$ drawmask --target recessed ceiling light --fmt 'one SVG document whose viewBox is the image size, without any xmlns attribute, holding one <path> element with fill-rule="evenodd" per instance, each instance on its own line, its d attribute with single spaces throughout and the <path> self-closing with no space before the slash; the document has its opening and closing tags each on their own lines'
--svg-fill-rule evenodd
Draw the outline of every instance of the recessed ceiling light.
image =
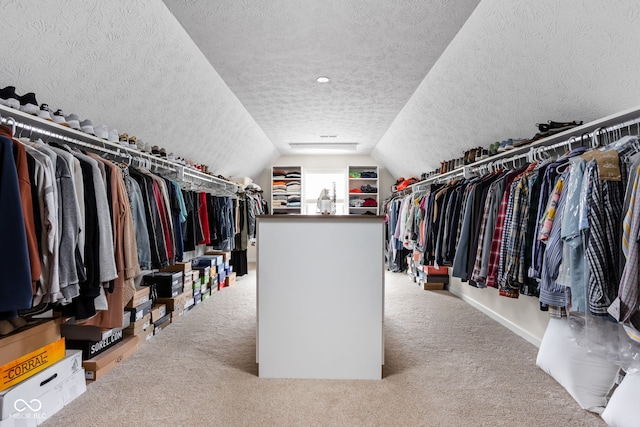
<svg viewBox="0 0 640 427">
<path fill-rule="evenodd" d="M 330 79 L 329 78 L 325 76 L 320 76 L 322 77 L 319 77 L 315 80 L 319 83 L 326 83 L 330 81 Z"/>
</svg>

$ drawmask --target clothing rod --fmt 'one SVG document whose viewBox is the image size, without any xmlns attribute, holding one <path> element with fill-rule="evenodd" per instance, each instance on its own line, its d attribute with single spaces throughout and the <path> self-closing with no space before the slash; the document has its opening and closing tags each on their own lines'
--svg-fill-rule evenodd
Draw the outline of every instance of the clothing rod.
<svg viewBox="0 0 640 427">
<path fill-rule="evenodd" d="M 640 109 L 636 109 L 630 110 L 573 128 L 566 132 L 579 130 L 580 127 L 589 127 L 593 130 L 577 135 L 573 135 L 560 142 L 551 144 L 545 144 L 545 141 L 554 140 L 560 135 L 552 135 L 534 142 L 532 146 L 525 152 L 521 152 L 525 147 L 515 149 L 519 153 L 512 156 L 503 155 L 494 160 L 484 160 L 479 164 L 471 167 L 476 171 L 490 164 L 496 164 L 501 161 L 507 162 L 519 159 L 515 156 L 529 157 L 530 162 L 534 160 L 534 154 L 543 151 L 547 151 L 571 144 L 580 143 L 586 138 L 590 138 L 599 144 L 598 137 L 605 133 L 609 133 L 627 127 L 637 125 L 640 134 Z M 421 184 L 426 184 L 450 177 L 456 174 L 464 173 L 464 169 L 470 166 L 463 166 L 460 170 L 456 170 L 433 176 L 410 186 L 411 187 Z M 598 127 L 598 122 L 612 122 L 616 116 L 620 118 L 624 117 L 626 118 L 636 116 L 635 118 L 616 123 L 602 127 Z"/>
<path fill-rule="evenodd" d="M 105 141 L 94 138 L 88 135 L 91 139 L 96 139 L 96 143 L 91 143 L 32 125 L 21 122 L 10 116 L 7 117 L 1 116 L 1 123 L 12 127 L 12 131 L 15 137 L 15 128 L 20 128 L 24 131 L 35 132 L 45 136 L 54 138 L 71 144 L 106 153 L 123 158 L 131 159 L 135 156 L 141 158 L 147 157 L 151 162 L 152 166 L 158 167 L 170 171 L 176 171 L 169 162 L 146 155 L 130 150 L 125 147 L 119 147 L 109 141 Z M 107 149 L 107 144 L 113 147 Z"/>
</svg>

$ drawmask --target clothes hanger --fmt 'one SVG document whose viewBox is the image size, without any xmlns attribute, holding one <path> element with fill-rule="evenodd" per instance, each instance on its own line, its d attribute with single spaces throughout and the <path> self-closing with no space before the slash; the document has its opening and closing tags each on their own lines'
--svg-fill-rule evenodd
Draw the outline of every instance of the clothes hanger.
<svg viewBox="0 0 640 427">
<path fill-rule="evenodd" d="M 11 137 L 14 137 L 16 130 L 17 124 L 16 120 L 12 117 L 8 117 L 5 122 L 5 123 L 7 126 L 11 126 Z"/>
</svg>

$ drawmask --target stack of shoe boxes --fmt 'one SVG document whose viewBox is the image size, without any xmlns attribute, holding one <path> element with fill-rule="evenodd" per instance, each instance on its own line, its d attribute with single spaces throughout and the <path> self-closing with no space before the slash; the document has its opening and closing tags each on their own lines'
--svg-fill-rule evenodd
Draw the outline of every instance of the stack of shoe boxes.
<svg viewBox="0 0 640 427">
<path fill-rule="evenodd" d="M 421 277 L 420 282 L 425 290 L 443 290 L 448 285 L 449 281 L 449 274 L 448 267 L 443 266 L 439 267 L 425 265 L 422 270 L 424 274 Z"/>
<path fill-rule="evenodd" d="M 125 335 L 125 330 L 131 326 L 132 320 L 131 312 L 125 311 L 123 315 L 123 327 L 108 329 L 103 329 L 97 326 L 77 324 L 74 319 L 70 319 L 61 325 L 61 331 L 67 342 L 67 347 L 81 350 L 82 362 L 87 380 L 96 380 L 111 370 L 124 359 L 138 350 L 138 337 Z"/>
<path fill-rule="evenodd" d="M 194 270 L 199 271 L 201 300 L 206 300 L 214 290 L 213 281 L 214 283 L 214 278 L 217 278 L 217 270 L 215 262 L 215 259 L 209 256 L 202 256 L 192 259 L 192 265 Z M 194 290 L 197 286 L 197 284 L 194 280 Z M 217 281 L 215 284 L 215 290 L 217 290 Z"/>
<path fill-rule="evenodd" d="M 215 260 L 218 277 L 218 289 L 221 289 L 235 283 L 236 276 L 230 263 L 231 257 L 231 252 L 225 251 L 210 250 L 205 253 L 206 256 L 216 256 L 216 262 Z"/>
<path fill-rule="evenodd" d="M 82 351 L 82 360 L 92 359 L 110 348 L 115 346 L 124 340 L 124 329 L 130 326 L 130 316 L 126 311 L 123 315 L 123 327 L 108 329 L 103 329 L 97 326 L 77 324 L 72 318 L 61 324 L 61 332 L 66 341 L 67 348 L 77 349 Z"/>
<path fill-rule="evenodd" d="M 128 336 L 119 343 L 111 347 L 94 357 L 83 362 L 83 366 L 85 370 L 87 380 L 93 381 L 97 380 L 117 366 L 133 354 L 138 350 L 139 338 L 135 336 Z"/>
<path fill-rule="evenodd" d="M 50 365 L 39 372 L 11 387 L 0 392 L 0 427 L 29 426 L 35 426 L 40 424 L 86 391 L 85 371 L 82 366 L 82 355 L 80 350 L 67 350 L 63 359 Z"/>
<path fill-rule="evenodd" d="M 141 345 L 153 337 L 153 326 L 150 313 L 152 306 L 152 300 L 149 287 L 145 286 L 137 286 L 135 294 L 126 306 L 125 310 L 132 310 L 125 312 L 129 314 L 129 326 L 124 329 L 125 336 L 134 336 L 138 337 L 139 345 Z M 135 310 L 135 314 L 131 313 Z"/>
<path fill-rule="evenodd" d="M 0 339 L 0 427 L 17 426 L 34 426 L 40 424 L 48 417 L 54 414 L 81 394 L 86 390 L 85 375 L 82 365 L 82 351 L 66 349 L 65 340 L 61 335 L 60 319 L 43 319 L 24 322 L 26 324 Z"/>
<path fill-rule="evenodd" d="M 152 315 L 152 320 L 154 327 L 154 335 L 158 334 L 172 322 L 176 320 L 182 313 L 182 308 L 175 308 L 176 313 L 173 313 L 176 300 L 181 298 L 186 293 L 182 290 L 184 286 L 183 271 L 163 271 L 150 274 L 144 276 L 143 283 L 152 288 L 152 294 L 156 295 L 154 310 L 154 315 Z M 160 306 L 164 305 L 164 309 Z"/>
<path fill-rule="evenodd" d="M 211 274 L 212 279 L 211 283 L 212 293 L 215 289 L 219 290 L 227 286 L 226 281 L 227 274 L 230 272 L 230 252 L 214 251 L 208 251 L 204 256 L 198 258 L 200 259 L 210 259 L 212 267 L 215 266 L 216 273 Z"/>
<path fill-rule="evenodd" d="M 185 313 L 185 309 L 189 309 L 194 303 L 192 288 L 185 291 L 184 284 L 184 269 L 188 267 L 184 263 L 180 268 L 176 267 L 177 271 L 163 271 L 144 276 L 144 283 L 153 287 L 157 296 L 155 300 L 156 306 L 165 304 L 165 315 L 153 322 L 154 328 L 156 334 L 173 322 L 177 321 L 179 317 Z"/>
<path fill-rule="evenodd" d="M 191 283 L 194 300 L 195 304 L 199 304 L 202 300 L 200 270 L 194 269 L 192 271 L 192 283 Z"/>
<path fill-rule="evenodd" d="M 180 293 L 189 293 L 194 299 L 194 305 L 201 301 L 201 295 L 200 291 L 201 287 L 199 280 L 200 274 L 197 270 L 198 283 L 194 279 L 194 272 L 197 272 L 193 268 L 191 260 L 186 262 L 178 262 L 165 268 L 160 271 L 167 272 L 179 272 L 182 276 L 182 281 L 183 285 Z M 194 306 L 192 305 L 186 309 L 189 310 Z"/>
</svg>

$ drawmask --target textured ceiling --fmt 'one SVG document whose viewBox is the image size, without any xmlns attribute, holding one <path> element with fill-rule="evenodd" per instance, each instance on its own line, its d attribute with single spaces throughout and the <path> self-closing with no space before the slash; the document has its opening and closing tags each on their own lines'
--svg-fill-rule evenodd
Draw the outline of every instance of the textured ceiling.
<svg viewBox="0 0 640 427">
<path fill-rule="evenodd" d="M 279 154 L 268 138 L 220 77 L 163 3 L 159 0 L 94 1 L 74 0 L 22 1 L 2 0 L 0 7 L 4 23 L 0 27 L 2 62 L 0 66 L 0 87 L 15 86 L 17 94 L 35 91 L 38 101 L 91 120 L 96 125 L 103 124 L 138 137 L 151 144 L 165 147 L 167 151 L 208 165 L 214 173 L 229 176 L 258 176 L 266 164 L 275 160 Z"/>
<path fill-rule="evenodd" d="M 290 154 L 289 142 L 356 142 L 360 144 L 358 153 L 369 153 L 387 130 L 396 116 L 472 12 L 479 0 L 321 0 L 222 1 L 163 0 L 220 75 L 282 154 Z M 320 76 L 328 76 L 332 81 L 327 84 L 319 84 L 314 80 Z M 322 138 L 321 135 L 338 135 L 334 138 Z"/>
<path fill-rule="evenodd" d="M 361 142 L 360 155 L 369 153 L 395 176 L 418 175 L 439 166 L 439 161 L 460 156 L 467 149 L 510 137 L 532 137 L 535 123 L 551 119 L 588 121 L 639 105 L 640 33 L 637 28 L 640 6 L 637 0 L 588 1 L 537 0 L 255 0 L 138 0 L 89 2 L 81 0 L 2 0 L 0 87 L 15 85 L 19 94 L 35 91 L 38 101 L 136 136 L 177 154 L 209 165 L 214 174 L 257 176 L 281 154 L 289 154 L 287 143 L 325 141 L 319 135 L 339 135 L 329 141 Z M 314 81 L 321 74 L 333 80 L 324 86 Z"/>
<path fill-rule="evenodd" d="M 585 1 L 547 0 L 483 0 L 431 70 L 372 153 L 373 158 L 385 164 L 393 175 L 418 175 L 440 166 L 439 161 L 462 156 L 464 149 L 480 146 L 488 147 L 492 142 L 512 137 L 530 138 L 538 131 L 534 124 L 551 120 L 594 120 L 640 105 L 640 56 L 639 3 L 635 0 Z"/>
</svg>

